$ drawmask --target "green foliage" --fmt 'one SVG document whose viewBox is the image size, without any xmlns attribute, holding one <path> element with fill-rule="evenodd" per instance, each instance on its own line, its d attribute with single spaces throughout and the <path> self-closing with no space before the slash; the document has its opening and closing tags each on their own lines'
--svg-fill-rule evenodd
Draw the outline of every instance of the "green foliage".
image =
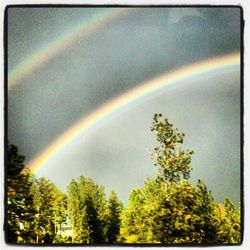
<svg viewBox="0 0 250 250">
<path fill-rule="evenodd" d="M 152 126 L 151 127 L 151 131 L 156 131 L 156 138 L 160 145 L 154 149 L 153 158 L 155 158 L 156 164 L 161 167 L 160 178 L 163 178 L 163 180 L 172 182 L 172 181 L 176 182 L 180 181 L 182 175 L 184 179 L 189 179 L 191 169 L 192 169 L 190 165 L 191 161 L 191 155 L 193 154 L 193 150 L 186 150 L 186 151 L 181 148 L 181 144 L 183 143 L 184 133 L 179 132 L 178 128 L 173 128 L 173 124 L 169 123 L 168 119 L 161 119 L 162 115 L 160 114 L 155 114 L 153 120 Z"/>
<path fill-rule="evenodd" d="M 71 236 L 67 236 L 57 235 L 53 238 L 53 242 L 51 243 L 56 244 L 68 244 L 72 243 L 72 238 Z"/>
<path fill-rule="evenodd" d="M 220 229 L 219 233 L 221 241 L 224 243 L 237 244 L 241 242 L 241 217 L 240 208 L 236 209 L 229 199 L 225 199 L 225 200 L 224 204 L 220 205 L 220 209 L 217 211 L 218 217 L 220 221 Z"/>
<path fill-rule="evenodd" d="M 211 195 L 205 187 L 204 183 L 199 181 L 196 187 L 185 180 L 182 180 L 178 183 L 173 182 L 163 183 L 156 180 L 147 180 L 143 188 L 139 189 L 134 189 L 131 193 L 128 206 L 124 211 L 122 217 L 121 235 L 120 238 L 122 242 L 129 243 L 159 243 L 170 244 L 193 243 L 217 243 L 217 229 L 219 225 L 213 214 L 217 207 Z"/>
<path fill-rule="evenodd" d="M 107 202 L 105 196 L 104 189 L 102 186 L 98 186 L 94 181 L 88 178 L 81 176 L 79 179 L 78 184 L 76 181 L 72 180 L 69 186 L 68 191 L 68 207 L 71 221 L 73 229 L 73 243 L 84 243 L 88 244 L 99 243 L 103 243 L 107 241 L 106 233 L 108 225 L 107 224 Z"/>
<path fill-rule="evenodd" d="M 131 191 L 128 205 L 122 214 L 122 220 L 119 241 L 126 243 L 153 243 L 176 244 L 197 244 L 240 243 L 240 210 L 236 210 L 228 199 L 223 208 L 216 203 L 211 193 L 203 182 L 199 180 L 195 186 L 188 182 L 191 169 L 191 156 L 194 152 L 190 150 L 184 150 L 180 147 L 183 142 L 184 134 L 170 124 L 167 119 L 162 119 L 162 114 L 155 114 L 151 130 L 156 132 L 156 138 L 160 145 L 154 149 L 153 156 L 159 169 L 157 177 L 155 180 L 148 179 L 145 183 L 143 188 L 137 188 Z"/>
<path fill-rule="evenodd" d="M 133 189 L 129 197 L 129 202 L 127 207 L 123 212 L 121 216 L 122 221 L 121 226 L 119 241 L 127 243 L 133 243 L 140 242 L 144 239 L 145 229 L 144 219 L 145 213 L 144 208 L 145 198 L 144 200 L 143 190 L 139 188 L 135 189 Z"/>
<path fill-rule="evenodd" d="M 105 243 L 113 244 L 117 242 L 124 243 L 189 244 L 239 244 L 241 240 L 241 217 L 240 208 L 236 209 L 229 199 L 225 199 L 224 204 L 217 204 L 204 182 L 199 180 L 195 186 L 188 181 L 192 169 L 191 164 L 192 150 L 184 150 L 182 146 L 184 134 L 170 124 L 167 119 L 163 119 L 161 114 L 156 114 L 153 119 L 151 130 L 156 133 L 156 138 L 159 143 L 152 153 L 155 163 L 159 167 L 156 179 L 147 179 L 143 187 L 133 189 L 130 194 L 128 204 L 125 209 L 113 190 L 107 200 L 103 187 L 95 183 L 92 179 L 81 176 L 78 181 L 72 180 L 68 187 L 68 195 L 63 194 L 52 182 L 44 178 L 34 179 L 28 171 L 24 171 L 24 157 L 19 154 L 16 146 L 10 145 L 8 149 L 7 182 L 8 204 L 7 209 L 7 242 L 12 243 L 58 243 L 101 244 Z M 64 231 L 65 226 L 70 231 Z"/>
<path fill-rule="evenodd" d="M 53 239 L 61 228 L 62 223 L 66 221 L 66 196 L 60 191 L 57 188 L 52 182 L 42 177 L 43 178 L 36 179 L 32 186 L 31 193 L 33 196 L 33 201 L 34 207 L 36 212 L 34 221 L 35 223 L 36 239 L 36 243 L 42 243 L 40 242 L 48 243 L 52 243 Z"/>
<path fill-rule="evenodd" d="M 67 215 L 67 199 L 66 195 L 56 188 L 55 192 L 56 196 L 53 203 L 53 218 L 55 226 L 55 232 L 61 232 L 63 223 L 66 223 Z"/>
<path fill-rule="evenodd" d="M 29 232 L 33 230 L 33 224 L 34 212 L 33 208 L 32 197 L 30 194 L 30 189 L 32 185 L 33 181 L 33 177 L 28 170 L 24 170 L 24 163 L 25 157 L 19 154 L 17 146 L 12 145 L 8 145 L 7 158 L 7 213 L 6 234 L 6 238 L 7 242 L 12 243 L 28 243 L 32 242 L 33 235 Z"/>
<path fill-rule="evenodd" d="M 110 244 L 115 243 L 120 232 L 120 228 L 121 220 L 120 215 L 122 211 L 123 207 L 122 202 L 119 200 L 117 195 L 115 191 L 112 190 L 110 196 L 108 200 L 108 205 L 107 212 L 108 210 L 107 216 L 108 224 L 107 235 L 108 243 Z"/>
<path fill-rule="evenodd" d="M 78 242 L 77 236 L 78 234 L 83 235 L 83 231 L 82 233 L 81 231 L 84 225 L 82 223 L 85 215 L 85 211 L 80 211 L 84 208 L 80 207 L 80 199 L 77 182 L 73 179 L 70 183 L 68 187 L 68 203 L 67 207 L 69 216 L 73 230 L 73 234 L 74 240 L 72 238 L 72 242 Z M 83 215 L 84 212 L 84 217 Z"/>
<path fill-rule="evenodd" d="M 217 243 L 216 232 L 217 227 L 215 218 L 213 216 L 216 205 L 210 192 L 207 191 L 205 184 L 200 181 L 195 187 L 186 180 L 182 180 L 178 183 L 170 183 L 169 185 L 165 185 L 165 198 L 163 201 L 162 206 L 164 209 L 164 215 L 163 221 L 159 239 L 163 243 L 177 244 L 182 243 Z"/>
</svg>

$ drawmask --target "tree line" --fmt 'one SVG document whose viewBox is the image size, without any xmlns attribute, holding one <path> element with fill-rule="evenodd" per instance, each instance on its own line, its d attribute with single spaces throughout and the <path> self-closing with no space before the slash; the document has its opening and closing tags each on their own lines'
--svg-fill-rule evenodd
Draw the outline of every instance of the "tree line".
<svg viewBox="0 0 250 250">
<path fill-rule="evenodd" d="M 7 198 L 5 228 L 6 242 L 10 243 L 29 244 L 132 244 L 240 244 L 242 240 L 241 225 L 241 215 L 240 206 L 236 207 L 227 197 L 222 205 L 217 203 L 203 181 L 199 180 L 194 185 L 189 181 L 193 151 L 183 149 L 182 146 L 185 135 L 176 128 L 165 118 L 160 114 L 154 114 L 151 131 L 155 133 L 158 146 L 154 148 L 151 155 L 158 167 L 156 178 L 148 178 L 145 182 L 143 187 L 131 190 L 127 206 L 122 204 L 115 191 L 111 191 L 110 196 L 106 195 L 104 187 L 97 184 L 94 180 L 81 176 L 76 180 L 71 180 L 66 194 L 62 192 L 49 180 L 45 178 L 35 178 L 24 165 L 24 156 L 20 155 L 16 146 L 8 145 L 6 174 L 7 184 Z"/>
</svg>

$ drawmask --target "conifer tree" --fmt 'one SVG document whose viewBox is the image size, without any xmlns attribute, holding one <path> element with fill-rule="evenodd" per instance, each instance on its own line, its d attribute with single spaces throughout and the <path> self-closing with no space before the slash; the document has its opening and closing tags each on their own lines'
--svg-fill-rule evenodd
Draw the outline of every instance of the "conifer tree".
<svg viewBox="0 0 250 250">
<path fill-rule="evenodd" d="M 68 204 L 70 217 L 73 228 L 73 243 L 97 244 L 107 242 L 107 236 L 106 234 L 108 225 L 107 218 L 107 203 L 103 187 L 98 185 L 91 179 L 80 176 L 78 182 L 73 180 L 70 184 L 68 190 Z"/>
<path fill-rule="evenodd" d="M 33 196 L 33 202 L 36 213 L 35 212 L 36 243 L 52 243 L 54 238 L 61 227 L 61 225 L 66 219 L 66 198 L 64 194 L 49 180 L 43 177 L 36 179 L 32 187 L 31 192 Z"/>
<path fill-rule="evenodd" d="M 8 144 L 6 173 L 7 179 L 7 218 L 5 227 L 6 231 L 6 241 L 9 243 L 28 243 L 32 242 L 33 238 L 33 220 L 34 212 L 32 200 L 32 196 L 30 195 L 30 191 L 33 181 L 33 177 L 30 173 L 25 167 L 24 163 L 25 157 L 19 154 L 17 147 L 13 145 L 9 145 Z"/>
<path fill-rule="evenodd" d="M 115 243 L 120 232 L 120 228 L 121 220 L 120 216 L 122 211 L 123 206 L 121 200 L 120 202 L 115 191 L 113 189 L 108 200 L 108 212 L 107 216 L 108 224 L 107 235 L 108 243 L 113 244 L 111 243 Z"/>
</svg>

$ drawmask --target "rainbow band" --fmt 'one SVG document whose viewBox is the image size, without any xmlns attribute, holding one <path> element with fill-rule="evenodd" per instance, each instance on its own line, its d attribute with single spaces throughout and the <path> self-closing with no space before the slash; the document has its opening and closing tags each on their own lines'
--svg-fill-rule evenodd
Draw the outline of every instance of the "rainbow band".
<svg viewBox="0 0 250 250">
<path fill-rule="evenodd" d="M 21 82 L 21 80 L 35 70 L 40 67 L 50 59 L 66 49 L 73 43 L 78 40 L 89 35 L 98 29 L 99 29 L 113 20 L 119 17 L 123 14 L 127 14 L 134 9 L 121 8 L 117 8 L 113 9 L 111 8 L 100 13 L 96 15 L 89 20 L 85 21 L 74 27 L 74 29 L 60 36 L 55 40 L 49 43 L 45 46 L 41 48 L 35 53 L 30 56 L 17 65 L 8 75 L 8 86 L 9 90 L 12 90 L 14 86 Z"/>
<path fill-rule="evenodd" d="M 104 105 L 100 107 L 89 115 L 85 117 L 73 126 L 62 135 L 58 138 L 46 149 L 27 166 L 31 171 L 34 174 L 54 156 L 60 152 L 68 143 L 72 141 L 79 136 L 87 133 L 89 129 L 102 120 L 123 107 L 128 104 L 144 97 L 169 85 L 188 78 L 193 77 L 218 69 L 225 68 L 239 64 L 240 64 L 240 54 L 238 53 L 232 54 L 215 58 L 191 65 L 163 75 L 152 80 L 147 81 L 116 98 L 112 99 L 111 101 Z"/>
</svg>

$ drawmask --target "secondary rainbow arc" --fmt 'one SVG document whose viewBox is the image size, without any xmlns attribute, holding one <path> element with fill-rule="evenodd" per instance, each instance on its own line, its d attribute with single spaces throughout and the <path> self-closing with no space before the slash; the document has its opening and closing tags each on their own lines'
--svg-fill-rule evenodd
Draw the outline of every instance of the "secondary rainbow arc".
<svg viewBox="0 0 250 250">
<path fill-rule="evenodd" d="M 79 121 L 63 134 L 60 136 L 48 147 L 40 154 L 31 161 L 27 166 L 34 174 L 50 160 L 54 156 L 60 153 L 61 150 L 69 143 L 79 136 L 83 136 L 93 126 L 116 111 L 129 104 L 142 98 L 171 84 L 173 84 L 182 80 L 201 75 L 205 73 L 214 71 L 215 70 L 229 67 L 240 64 L 240 53 L 234 53 L 232 54 L 218 57 L 210 59 L 190 65 L 162 75 L 154 79 L 145 82 L 110 101 Z"/>
<path fill-rule="evenodd" d="M 99 13 L 88 20 L 74 26 L 74 28 L 59 36 L 54 40 L 39 49 L 31 55 L 22 61 L 13 69 L 9 72 L 8 77 L 8 90 L 11 91 L 16 85 L 20 83 L 22 79 L 30 74 L 40 67 L 52 58 L 68 48 L 71 44 L 78 40 L 88 36 L 97 30 L 106 25 L 113 20 L 125 14 L 130 13 L 132 9 L 124 8 L 112 8 L 107 10 L 106 10 Z"/>
</svg>

